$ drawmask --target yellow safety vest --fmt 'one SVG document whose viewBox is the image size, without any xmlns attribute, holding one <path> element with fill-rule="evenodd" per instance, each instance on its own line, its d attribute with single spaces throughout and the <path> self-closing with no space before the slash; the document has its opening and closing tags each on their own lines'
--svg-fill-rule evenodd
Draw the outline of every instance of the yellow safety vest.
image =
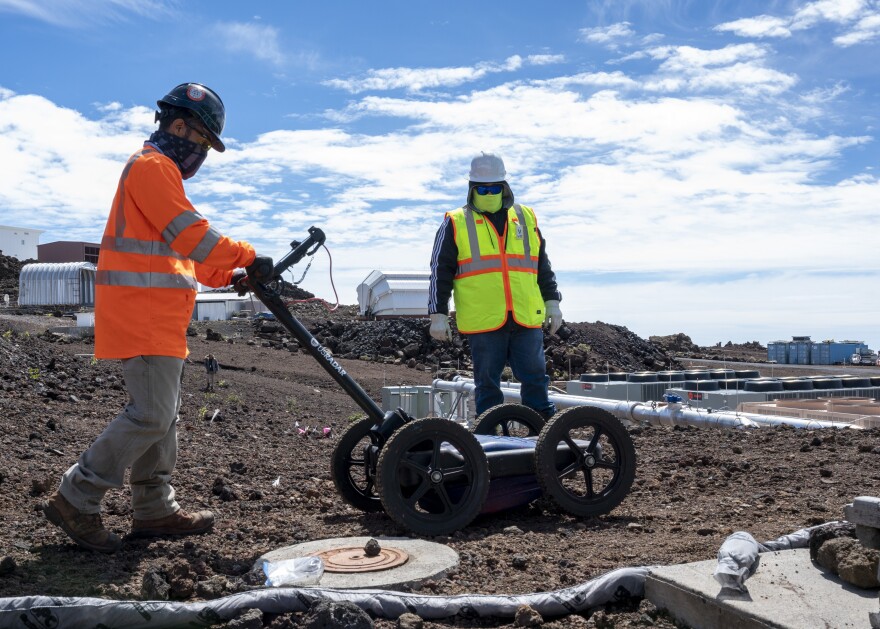
<svg viewBox="0 0 880 629">
<path fill-rule="evenodd" d="M 521 325 L 532 328 L 540 327 L 544 319 L 544 303 L 537 281 L 540 242 L 537 232 L 537 221 L 532 208 L 515 204 L 509 210 L 504 234 L 499 234 L 490 220 L 465 206 L 447 213 L 452 222 L 458 254 L 458 266 L 453 282 L 453 296 L 458 330 L 463 333 L 475 333 L 491 331 L 500 328 L 506 321 L 508 312 L 512 312 L 514 320 Z"/>
</svg>

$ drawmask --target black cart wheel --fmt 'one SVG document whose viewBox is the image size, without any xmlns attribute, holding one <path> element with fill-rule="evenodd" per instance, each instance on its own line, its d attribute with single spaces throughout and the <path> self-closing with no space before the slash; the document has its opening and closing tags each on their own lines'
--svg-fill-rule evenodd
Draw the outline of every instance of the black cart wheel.
<svg viewBox="0 0 880 629">
<path fill-rule="evenodd" d="M 382 504 L 375 490 L 376 452 L 370 431 L 374 423 L 370 418 L 364 418 L 353 425 L 342 436 L 333 452 L 331 466 L 331 474 L 337 490 L 348 504 L 366 512 L 374 512 L 382 509 Z"/>
<path fill-rule="evenodd" d="M 489 472 L 487 458 L 478 440 L 462 426 L 444 418 L 425 418 L 410 422 L 397 430 L 384 445 L 379 455 L 377 470 L 377 492 L 386 513 L 398 524 L 419 535 L 430 536 L 449 534 L 469 524 L 481 510 L 489 489 Z"/>
<path fill-rule="evenodd" d="M 634 480 L 636 465 L 635 447 L 626 429 L 610 412 L 594 407 L 578 406 L 561 411 L 548 421 L 537 440 L 535 455 L 536 474 L 543 491 L 565 510 L 576 516 L 595 516 L 608 513 L 625 498 Z"/>
<path fill-rule="evenodd" d="M 472 430 L 474 434 L 523 437 L 539 435 L 545 423 L 544 418 L 536 411 L 528 407 L 518 404 L 501 404 L 487 410 L 478 417 Z"/>
</svg>

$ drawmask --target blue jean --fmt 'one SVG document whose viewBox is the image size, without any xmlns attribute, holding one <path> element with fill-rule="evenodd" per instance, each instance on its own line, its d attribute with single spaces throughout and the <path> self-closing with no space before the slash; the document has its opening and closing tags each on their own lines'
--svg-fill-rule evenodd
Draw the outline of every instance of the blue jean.
<svg viewBox="0 0 880 629">
<path fill-rule="evenodd" d="M 554 404 L 548 400 L 548 387 L 550 379 L 546 373 L 546 361 L 543 346 L 543 333 L 541 328 L 526 328 L 516 323 L 509 317 L 507 323 L 498 330 L 467 335 L 471 349 L 476 389 L 475 394 L 476 411 L 478 415 L 492 407 L 505 402 L 500 386 L 501 375 L 506 363 L 510 365 L 513 375 L 520 383 L 521 402 L 548 418 L 556 412 Z"/>
</svg>

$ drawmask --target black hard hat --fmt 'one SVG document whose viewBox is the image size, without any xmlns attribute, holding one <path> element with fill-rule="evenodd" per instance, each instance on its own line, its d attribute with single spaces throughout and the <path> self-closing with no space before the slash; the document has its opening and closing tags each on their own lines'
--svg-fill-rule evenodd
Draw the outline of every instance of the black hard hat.
<svg viewBox="0 0 880 629">
<path fill-rule="evenodd" d="M 203 124 L 210 136 L 212 147 L 219 152 L 225 151 L 225 146 L 219 137 L 222 132 L 225 122 L 225 108 L 221 99 L 213 90 L 199 83 L 183 83 L 173 88 L 161 99 L 156 102 L 160 109 L 170 106 L 190 110 Z"/>
</svg>

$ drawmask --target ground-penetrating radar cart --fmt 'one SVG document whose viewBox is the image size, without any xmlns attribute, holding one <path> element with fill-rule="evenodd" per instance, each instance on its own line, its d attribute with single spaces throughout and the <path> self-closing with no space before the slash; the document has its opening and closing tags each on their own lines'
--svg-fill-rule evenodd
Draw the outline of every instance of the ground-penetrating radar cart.
<svg viewBox="0 0 880 629">
<path fill-rule="evenodd" d="M 322 345 L 289 310 L 282 299 L 283 273 L 324 244 L 325 234 L 312 226 L 305 242 L 291 242 L 291 249 L 274 267 L 274 279 L 266 284 L 247 279 L 254 293 L 282 324 L 364 411 L 367 417 L 352 424 L 341 436 L 331 458 L 331 472 L 337 490 L 350 505 L 367 512 L 383 511 L 399 525 L 421 536 L 446 535 L 468 525 L 479 513 L 491 513 L 524 505 L 546 494 L 567 512 L 587 518 L 608 513 L 625 498 L 633 482 L 636 465 L 635 447 L 625 427 L 610 412 L 590 406 L 577 406 L 561 411 L 547 421 L 538 413 L 517 403 L 496 406 L 476 418 L 472 432 L 457 422 L 440 417 L 413 418 L 400 408 L 384 413 Z"/>
</svg>

